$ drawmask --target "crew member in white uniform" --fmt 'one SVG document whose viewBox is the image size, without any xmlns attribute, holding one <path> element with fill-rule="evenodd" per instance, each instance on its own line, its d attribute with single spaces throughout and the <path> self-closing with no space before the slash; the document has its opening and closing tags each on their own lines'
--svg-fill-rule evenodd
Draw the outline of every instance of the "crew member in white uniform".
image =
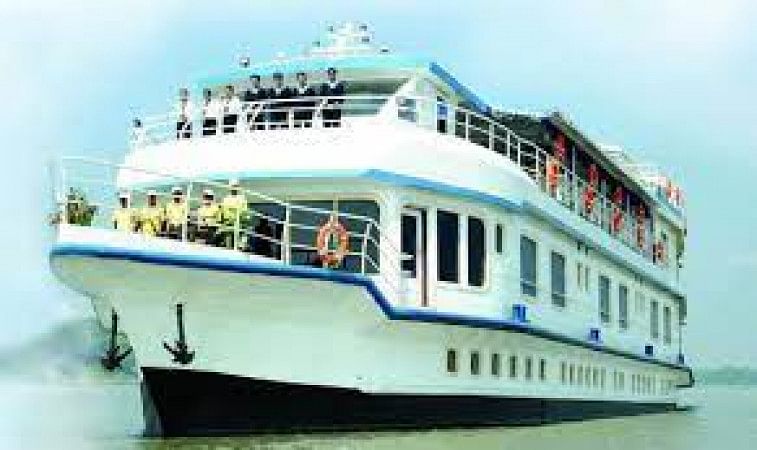
<svg viewBox="0 0 757 450">
<path fill-rule="evenodd" d="M 222 102 L 223 112 L 223 134 L 233 133 L 236 129 L 237 124 L 241 109 L 241 102 L 235 93 L 232 85 L 227 85 L 225 94 Z"/>
<path fill-rule="evenodd" d="M 179 94 L 179 102 L 176 108 L 175 115 L 177 119 L 176 128 L 176 135 L 177 139 L 186 139 L 191 138 L 192 132 L 192 118 L 193 108 L 189 98 L 189 91 L 185 88 L 181 88 Z"/>
<path fill-rule="evenodd" d="M 202 107 L 203 121 L 203 129 L 202 136 L 211 136 L 216 134 L 217 126 L 218 125 L 219 107 L 218 101 L 212 97 L 212 93 L 210 89 L 205 89 L 203 92 L 203 103 Z"/>
</svg>

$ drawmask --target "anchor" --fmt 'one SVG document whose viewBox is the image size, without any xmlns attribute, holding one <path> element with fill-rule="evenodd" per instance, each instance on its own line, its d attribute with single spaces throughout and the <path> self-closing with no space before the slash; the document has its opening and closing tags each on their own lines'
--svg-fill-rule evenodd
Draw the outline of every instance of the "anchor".
<svg viewBox="0 0 757 450">
<path fill-rule="evenodd" d="M 109 347 L 105 352 L 105 356 L 101 358 L 101 362 L 104 368 L 109 371 L 113 371 L 121 366 L 122 361 L 132 352 L 132 348 L 128 348 L 125 352 L 120 353 L 121 347 L 117 345 L 118 323 L 118 316 L 114 308 L 112 311 L 112 316 L 111 331 Z"/>
<path fill-rule="evenodd" d="M 191 363 L 193 361 L 195 353 L 194 351 L 189 351 L 185 336 L 183 313 L 183 304 L 177 302 L 176 307 L 177 326 L 178 332 L 178 338 L 175 342 L 175 346 L 172 347 L 164 341 L 163 346 L 173 357 L 174 362 L 184 365 Z"/>
</svg>

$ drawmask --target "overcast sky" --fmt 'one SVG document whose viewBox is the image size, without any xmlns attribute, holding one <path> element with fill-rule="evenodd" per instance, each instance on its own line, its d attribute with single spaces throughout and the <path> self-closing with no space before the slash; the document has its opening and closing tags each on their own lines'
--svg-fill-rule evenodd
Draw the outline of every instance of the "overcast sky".
<svg viewBox="0 0 757 450">
<path fill-rule="evenodd" d="M 240 54 L 250 54 L 253 59 L 268 59 L 280 51 L 297 53 L 330 23 L 352 18 L 370 23 L 378 39 L 398 51 L 432 56 L 490 103 L 509 109 L 540 111 L 561 109 L 598 141 L 621 144 L 640 158 L 653 160 L 681 180 L 687 195 L 689 238 L 686 266 L 690 311 L 686 351 L 698 365 L 757 363 L 757 212 L 754 201 L 757 164 L 757 2 L 747 0 L 567 1 L 414 1 L 340 2 L 254 1 L 205 2 L 140 0 L 133 2 L 89 1 L 0 3 L 0 91 L 5 107 L 0 109 L 3 211 L 0 227 L 3 261 L 0 312 L 0 346 L 15 345 L 61 321 L 89 311 L 88 303 L 62 289 L 49 275 L 46 256 L 51 230 L 43 223 L 50 197 L 45 164 L 52 155 L 73 154 L 118 159 L 123 153 L 129 119 L 138 113 L 164 111 L 178 87 L 194 76 L 221 71 L 233 65 Z"/>
</svg>

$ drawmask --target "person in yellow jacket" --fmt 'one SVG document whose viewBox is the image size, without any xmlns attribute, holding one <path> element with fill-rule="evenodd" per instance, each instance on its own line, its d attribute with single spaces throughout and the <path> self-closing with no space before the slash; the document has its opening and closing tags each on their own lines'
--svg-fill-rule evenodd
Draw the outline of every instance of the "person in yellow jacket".
<svg viewBox="0 0 757 450">
<path fill-rule="evenodd" d="M 187 203 L 184 196 L 183 190 L 179 187 L 174 187 L 172 190 L 172 201 L 165 206 L 165 213 L 166 231 L 169 238 L 174 239 L 182 239 L 184 235 L 184 231 L 188 220 L 188 212 Z"/>
<path fill-rule="evenodd" d="M 114 229 L 119 231 L 132 232 L 135 230 L 135 215 L 130 205 L 130 196 L 128 192 L 121 192 L 119 195 L 119 207 L 114 211 L 112 220 Z"/>
<path fill-rule="evenodd" d="M 214 192 L 207 188 L 203 193 L 201 206 L 197 209 L 197 220 L 196 237 L 203 240 L 207 244 L 216 245 L 218 230 L 219 225 L 221 221 L 221 207 L 214 199 Z"/>
<path fill-rule="evenodd" d="M 243 232 L 249 224 L 248 208 L 246 196 L 241 192 L 239 181 L 234 179 L 229 181 L 229 194 L 224 197 L 221 203 L 221 220 L 223 231 L 223 237 L 224 245 L 228 248 L 232 248 L 235 241 L 237 249 L 244 248 L 245 235 Z"/>
<path fill-rule="evenodd" d="M 147 191 L 147 201 L 146 206 L 142 208 L 139 214 L 139 224 L 140 230 L 144 235 L 154 237 L 163 232 L 165 217 L 165 209 L 158 204 L 158 193 L 154 190 Z"/>
</svg>

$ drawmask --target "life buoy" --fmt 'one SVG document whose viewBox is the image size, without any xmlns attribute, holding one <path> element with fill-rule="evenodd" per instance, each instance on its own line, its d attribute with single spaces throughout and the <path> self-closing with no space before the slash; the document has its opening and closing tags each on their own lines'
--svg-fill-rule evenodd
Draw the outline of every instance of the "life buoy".
<svg viewBox="0 0 757 450">
<path fill-rule="evenodd" d="M 340 223 L 336 217 L 332 217 L 319 228 L 316 241 L 316 248 L 322 264 L 324 268 L 334 268 L 339 266 L 347 253 L 349 241 L 348 233 L 344 226 Z M 330 244 L 333 238 L 336 238 L 336 247 L 331 248 Z"/>
</svg>

